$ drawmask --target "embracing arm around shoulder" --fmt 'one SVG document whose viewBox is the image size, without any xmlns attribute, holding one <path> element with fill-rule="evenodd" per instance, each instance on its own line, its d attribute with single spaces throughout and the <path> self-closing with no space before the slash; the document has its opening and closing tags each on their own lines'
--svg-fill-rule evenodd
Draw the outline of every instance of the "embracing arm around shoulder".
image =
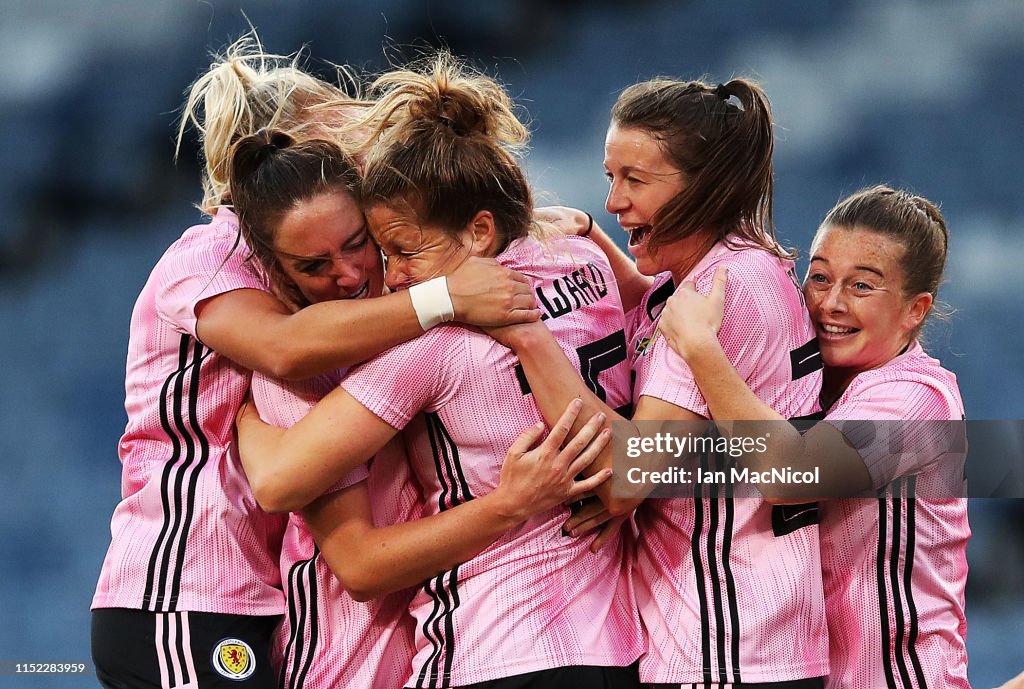
<svg viewBox="0 0 1024 689">
<path fill-rule="evenodd" d="M 204 300 L 196 306 L 196 331 L 203 343 L 247 368 L 278 378 L 299 379 L 362 362 L 394 346 L 419 336 L 423 331 L 408 290 L 374 298 L 324 301 L 292 312 L 273 295 L 258 289 L 236 289 Z M 446 318 L 474 325 L 491 326 L 535 321 L 540 317 L 535 298 L 525 277 L 489 259 L 472 257 L 445 279 L 453 311 Z"/>
<path fill-rule="evenodd" d="M 277 428 L 262 421 L 252 403 L 245 403 L 236 420 L 239 453 L 253 492 L 261 507 L 268 512 L 284 512 L 300 510 L 321 495 L 353 469 L 369 459 L 396 434 L 397 430 L 372 413 L 342 387 L 333 390 L 312 408 L 308 414 L 288 429 Z"/>
<path fill-rule="evenodd" d="M 609 441 L 610 433 L 601 430 L 603 418 L 594 417 L 566 442 L 581 405 L 573 404 L 564 412 L 546 439 L 534 448 L 544 430 L 541 423 L 523 432 L 509 450 L 502 467 L 499 485 L 491 492 L 434 515 L 409 522 L 375 528 L 372 522 L 370 498 L 365 481 L 319 498 L 301 512 L 329 566 L 353 598 L 365 600 L 420 583 L 475 556 L 503 534 L 532 516 L 576 498 L 608 478 L 608 471 L 577 482 L 575 477 Z"/>
<path fill-rule="evenodd" d="M 827 467 L 827 471 L 820 472 L 821 482 L 816 484 L 766 484 L 759 486 L 765 499 L 773 503 L 802 502 L 828 496 L 856 495 L 871 487 L 871 477 L 861 457 L 837 428 L 828 423 L 819 423 L 802 435 L 778 413 L 753 393 L 726 355 L 717 336 L 721 325 L 727 273 L 719 268 L 715 275 L 711 292 L 706 298 L 698 293 L 691 282 L 684 283 L 668 301 L 659 321 L 659 329 L 672 349 L 685 360 L 719 430 L 728 438 L 742 431 L 745 437 L 757 436 L 766 439 L 766 452 L 747 452 L 739 461 L 746 468 L 758 472 L 789 468 L 796 472 L 811 471 L 816 467 Z"/>
<path fill-rule="evenodd" d="M 500 338 L 516 351 L 538 406 L 546 420 L 552 421 L 572 399 L 580 399 L 583 404 L 582 419 L 599 412 L 606 415 L 609 425 L 614 421 L 676 421 L 697 420 L 702 418 L 691 411 L 653 397 L 641 397 L 631 420 L 618 414 L 588 388 L 549 331 L 542 323 L 525 326 L 515 326 L 500 334 Z M 630 513 L 643 500 L 644 495 L 631 490 L 625 495 L 618 495 L 612 488 L 625 486 L 621 476 L 598 487 L 596 492 L 612 517 Z M 590 472 L 612 467 L 612 453 L 609 447 L 604 450 L 591 467 Z M 630 436 L 640 435 L 633 423 L 619 425 L 618 430 Z"/>
<path fill-rule="evenodd" d="M 361 362 L 393 346 L 418 336 L 422 331 L 408 294 L 403 292 L 372 299 L 340 300 L 314 304 L 293 313 L 272 294 L 258 289 L 239 289 L 214 296 L 197 305 L 197 334 L 204 343 L 228 358 L 248 368 L 276 378 L 299 379 Z M 365 328 L 365 322 L 387 323 L 387 327 Z"/>
</svg>

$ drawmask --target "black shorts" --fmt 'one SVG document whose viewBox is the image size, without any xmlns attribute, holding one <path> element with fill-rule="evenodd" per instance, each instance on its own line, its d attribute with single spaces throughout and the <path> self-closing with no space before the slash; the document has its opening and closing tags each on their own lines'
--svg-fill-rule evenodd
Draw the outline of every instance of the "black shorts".
<svg viewBox="0 0 1024 689">
<path fill-rule="evenodd" d="M 270 661 L 270 648 L 281 616 L 243 616 L 196 612 L 157 613 L 130 609 L 110 608 L 94 610 L 92 614 L 92 654 L 99 682 L 108 689 L 169 689 L 183 685 L 200 689 L 277 689 L 277 675 Z"/>
<path fill-rule="evenodd" d="M 824 677 L 817 677 L 770 683 L 744 683 L 722 684 L 692 684 L 688 683 L 678 684 L 667 683 L 649 684 L 644 686 L 650 689 L 703 689 L 707 687 L 714 687 L 718 689 L 823 689 L 825 685 Z"/>
<path fill-rule="evenodd" d="M 461 685 L 459 689 L 564 689 L 583 686 L 587 689 L 640 689 L 638 664 L 625 667 L 574 666 L 548 669 L 469 685 Z"/>
</svg>

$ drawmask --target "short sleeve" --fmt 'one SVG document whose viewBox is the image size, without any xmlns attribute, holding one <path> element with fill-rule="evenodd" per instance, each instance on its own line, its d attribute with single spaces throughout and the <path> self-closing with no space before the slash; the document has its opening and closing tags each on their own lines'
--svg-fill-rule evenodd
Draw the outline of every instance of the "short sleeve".
<svg viewBox="0 0 1024 689">
<path fill-rule="evenodd" d="M 461 372 L 468 367 L 468 331 L 461 325 L 437 326 L 414 340 L 396 346 L 352 370 L 340 385 L 366 408 L 395 429 L 402 430 L 419 411 L 434 411 L 450 399 L 457 387 Z"/>
<path fill-rule="evenodd" d="M 338 371 L 297 381 L 289 381 L 271 378 L 257 372 L 253 372 L 251 388 L 253 399 L 260 416 L 266 423 L 282 428 L 287 428 L 293 425 L 306 415 L 315 404 L 338 385 L 342 374 Z M 333 493 L 356 484 L 368 478 L 368 468 L 365 463 L 351 471 L 324 493 Z"/>
<path fill-rule="evenodd" d="M 719 332 L 719 340 L 727 357 L 745 381 L 750 380 L 764 352 L 766 341 L 766 325 L 763 312 L 756 307 L 757 302 L 744 282 L 730 274 L 726 292 L 723 322 Z M 653 374 L 648 376 L 638 396 L 651 396 L 691 411 L 705 418 L 710 418 L 709 408 L 695 381 L 691 369 L 671 348 L 665 338 L 658 335 L 649 352 Z M 714 272 L 711 267 L 695 279 L 695 287 L 702 295 L 710 293 Z"/>
<path fill-rule="evenodd" d="M 185 236 L 164 259 L 161 266 L 161 278 L 156 295 L 156 308 L 161 317 L 183 332 L 196 336 L 196 305 L 203 300 L 238 289 L 268 290 L 267 283 L 248 259 L 249 251 L 236 233 L 228 231 L 233 225 L 215 222 L 200 229 L 194 234 Z"/>
<path fill-rule="evenodd" d="M 851 386 L 824 419 L 839 430 L 850 445 L 860 454 L 872 479 L 872 487 L 876 490 L 901 477 L 921 473 L 932 468 L 949 455 L 960 455 L 965 449 L 960 416 L 940 390 L 923 382 L 904 380 L 882 380 L 862 386 Z"/>
</svg>

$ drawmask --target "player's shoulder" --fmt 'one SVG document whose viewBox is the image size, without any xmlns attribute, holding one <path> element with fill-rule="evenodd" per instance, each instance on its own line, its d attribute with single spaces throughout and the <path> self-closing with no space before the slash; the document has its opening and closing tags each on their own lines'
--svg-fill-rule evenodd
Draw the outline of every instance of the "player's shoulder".
<svg viewBox="0 0 1024 689">
<path fill-rule="evenodd" d="M 942 366 L 940 362 L 924 352 L 917 341 L 908 344 L 907 350 L 880 367 L 857 374 L 839 401 L 851 402 L 861 399 L 890 398 L 906 406 L 929 410 L 931 414 L 959 418 L 963 413 L 963 404 L 955 374 Z"/>
<path fill-rule="evenodd" d="M 587 238 L 570 235 L 554 234 L 540 237 L 528 236 L 514 240 L 498 258 L 503 265 L 528 275 L 535 274 L 539 277 L 545 273 L 561 273 L 590 264 L 608 265 L 607 257 L 597 244 Z"/>
<path fill-rule="evenodd" d="M 728 268 L 730 283 L 754 292 L 763 291 L 764 287 L 774 285 L 794 286 L 794 263 L 762 247 L 748 244 L 731 245 L 722 244 L 702 267 L 698 279 L 709 283 L 718 267 Z"/>
</svg>

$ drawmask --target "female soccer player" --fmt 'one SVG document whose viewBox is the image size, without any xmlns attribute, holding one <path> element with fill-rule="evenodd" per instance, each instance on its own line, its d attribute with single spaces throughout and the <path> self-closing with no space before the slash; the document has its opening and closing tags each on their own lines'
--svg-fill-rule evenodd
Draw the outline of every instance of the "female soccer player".
<svg viewBox="0 0 1024 689">
<path fill-rule="evenodd" d="M 411 480 L 404 452 L 390 444 L 375 456 L 368 475 L 364 466 L 352 471 L 324 497 L 299 514 L 292 515 L 284 539 L 281 568 L 289 611 L 278 639 L 282 662 L 281 687 L 298 688 L 351 686 L 398 687 L 407 678 L 412 657 L 412 621 L 407 612 L 411 591 L 365 603 L 356 602 L 421 582 L 473 556 L 507 530 L 594 487 L 602 477 L 573 482 L 581 467 L 607 443 L 607 431 L 575 461 L 576 455 L 598 431 L 602 421 L 596 418 L 560 452 L 576 412 L 573 408 L 543 443 L 541 452 L 526 452 L 540 434 L 536 427 L 520 438 L 502 465 L 501 481 L 493 492 L 441 514 L 418 520 L 423 505 Z M 265 130 L 239 140 L 232 158 L 230 189 L 243 234 L 280 291 L 312 303 L 339 297 L 345 275 L 380 270 L 379 261 L 367 266 L 333 249 L 367 237 L 365 220 L 355 201 L 359 178 L 352 160 L 337 145 L 322 140 L 296 141 L 283 132 Z M 265 420 L 283 428 L 292 425 L 337 384 L 342 371 L 292 383 L 253 373 L 253 397 Z M 331 256 L 319 276 L 294 271 L 294 262 L 307 262 L 325 252 Z M 264 496 L 262 473 L 249 476 L 257 500 Z"/>
<path fill-rule="evenodd" d="M 773 486 L 775 500 L 855 495 L 870 491 L 871 499 L 849 498 L 822 502 L 821 549 L 831 653 L 828 687 L 968 687 L 964 601 L 968 531 L 966 500 L 955 490 L 963 476 L 963 407 L 955 376 L 924 352 L 917 338 L 937 296 L 947 255 L 948 234 L 943 217 L 931 202 L 903 191 L 877 185 L 848 197 L 830 211 L 814 238 L 803 294 L 819 339 L 824 368 L 822 404 L 827 416 L 802 436 L 784 424 L 772 424 L 769 451 L 753 458 L 761 466 L 821 467 L 821 483 L 810 486 Z M 669 302 L 660 325 L 670 343 L 689 364 L 715 419 L 773 420 L 782 418 L 756 398 L 726 359 L 716 336 L 722 305 L 733 285 L 720 273 L 707 299 L 687 283 Z M 745 424 L 745 432 L 754 433 L 759 426 Z"/>
<path fill-rule="evenodd" d="M 718 86 L 658 79 L 626 88 L 615 103 L 605 143 L 605 168 L 610 185 L 606 206 L 627 233 L 635 267 L 621 254 L 614 262 L 628 309 L 627 349 L 635 376 L 633 421 L 698 420 L 712 415 L 688 368 L 654 331 L 666 299 L 687 279 L 706 286 L 718 266 L 729 266 L 736 285 L 725 308 L 722 339 L 726 354 L 761 400 L 787 418 L 813 413 L 820 382 L 813 332 L 796 286 L 792 262 L 775 241 L 771 221 L 773 136 L 770 105 L 761 88 L 742 78 Z M 656 686 L 759 685 L 786 687 L 820 687 L 827 670 L 828 653 L 820 577 L 815 511 L 775 507 L 758 498 L 734 499 L 727 486 L 692 484 L 689 498 L 649 500 L 635 512 L 639 537 L 634 571 L 641 616 L 649 636 L 647 652 L 640 664 L 641 680 Z M 568 398 L 582 396 L 589 412 L 608 407 L 588 390 L 541 328 L 516 326 L 499 335 L 515 348 L 545 418 L 553 419 Z M 639 501 L 615 496 L 606 484 L 597 491 L 612 513 L 627 514 Z M 567 526 L 586 530 L 594 516 L 584 511 Z M 721 469 L 722 459 L 710 458 L 703 469 Z M 595 229 L 592 235 L 611 250 L 611 241 Z"/>
<path fill-rule="evenodd" d="M 253 38 L 244 38 L 233 46 L 192 86 L 182 121 L 182 132 L 190 121 L 200 132 L 206 165 L 203 210 L 213 216 L 210 223 L 189 228 L 158 262 L 138 299 L 131 321 L 126 381 L 127 428 L 118 448 L 123 467 L 122 500 L 112 517 L 112 538 L 93 602 L 93 654 L 99 680 L 108 687 L 231 686 L 271 687 L 276 684 L 267 659 L 272 632 L 284 609 L 277 561 L 284 518 L 264 514 L 253 498 L 233 448 L 233 420 L 248 387 L 250 368 L 281 376 L 304 376 L 356 362 L 421 333 L 425 324 L 451 316 L 483 323 L 538 317 L 527 284 L 507 269 L 480 262 L 450 276 L 448 287 L 453 307 L 428 303 L 417 312 L 407 292 L 372 300 L 335 300 L 294 312 L 275 297 L 268 281 L 247 260 L 250 250 L 239 243 L 237 220 L 228 209 L 226 165 L 230 143 L 267 125 L 300 126 L 315 104 L 345 102 L 345 93 L 301 71 L 293 60 L 263 54 Z M 338 297 L 381 293 L 379 254 L 365 235 L 333 250 L 363 257 L 362 267 L 338 282 Z M 370 320 L 380 327 L 359 327 Z"/>
<path fill-rule="evenodd" d="M 514 115 L 508 95 L 491 79 L 466 74 L 454 59 L 441 55 L 422 71 L 395 71 L 378 80 L 380 100 L 368 119 L 381 134 L 367 159 L 362 193 L 371 230 L 388 258 L 386 284 L 399 291 L 457 267 L 471 255 L 492 256 L 529 277 L 559 344 L 589 368 L 611 404 L 628 402 L 628 368 L 598 359 L 606 342 L 622 338 L 623 316 L 609 266 L 602 253 L 588 240 L 557 235 L 542 243 L 532 235 L 530 188 L 514 155 L 528 133 Z M 495 488 L 502 470 L 503 449 L 515 439 L 513 429 L 541 420 L 513 354 L 480 331 L 459 326 L 442 326 L 411 342 L 393 348 L 352 371 L 339 387 L 289 430 L 272 429 L 246 413 L 238 424 L 243 457 L 277 487 L 271 498 L 278 509 L 301 508 L 404 429 L 409 459 L 432 515 L 470 506 Z M 635 672 L 628 667 L 642 652 L 643 640 L 619 539 L 598 553 L 589 552 L 589 542 L 565 537 L 561 530 L 567 509 L 561 507 L 536 515 L 466 561 L 450 561 L 422 586 L 410 605 L 417 622 L 416 653 L 406 687 L 503 686 L 635 686 Z"/>
</svg>

